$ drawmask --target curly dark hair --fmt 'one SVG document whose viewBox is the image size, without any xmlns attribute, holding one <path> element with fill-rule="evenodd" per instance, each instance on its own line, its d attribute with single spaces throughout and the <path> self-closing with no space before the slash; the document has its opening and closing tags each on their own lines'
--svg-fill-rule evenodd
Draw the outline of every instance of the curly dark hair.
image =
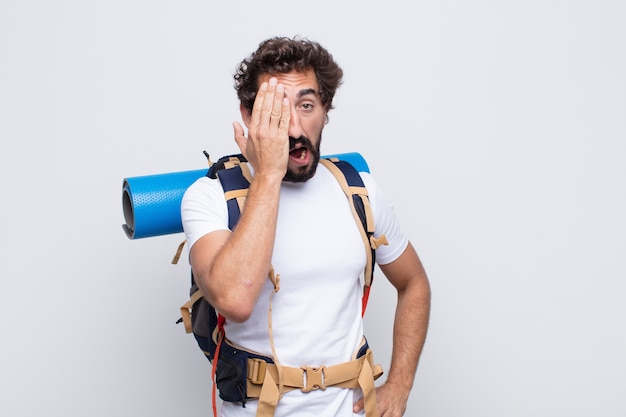
<svg viewBox="0 0 626 417">
<path fill-rule="evenodd" d="M 322 103 L 327 111 L 333 108 L 332 102 L 337 88 L 342 84 L 343 71 L 334 60 L 331 54 L 318 43 L 297 36 L 293 38 L 283 37 L 276 37 L 270 38 L 260 43 L 258 49 L 240 63 L 234 75 L 235 87 L 240 103 L 251 113 L 258 88 L 258 78 L 263 74 L 271 74 L 286 73 L 294 70 L 298 71 L 313 70 L 318 81 L 320 98 Z"/>
</svg>

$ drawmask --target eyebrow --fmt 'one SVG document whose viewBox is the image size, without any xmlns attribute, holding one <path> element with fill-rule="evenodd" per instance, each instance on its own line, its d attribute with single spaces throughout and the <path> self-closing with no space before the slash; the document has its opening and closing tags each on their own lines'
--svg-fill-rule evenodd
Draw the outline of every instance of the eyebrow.
<svg viewBox="0 0 626 417">
<path fill-rule="evenodd" d="M 309 94 L 317 95 L 317 93 L 314 88 L 309 88 L 307 89 L 303 89 L 299 91 L 297 97 L 300 98 Z"/>
</svg>

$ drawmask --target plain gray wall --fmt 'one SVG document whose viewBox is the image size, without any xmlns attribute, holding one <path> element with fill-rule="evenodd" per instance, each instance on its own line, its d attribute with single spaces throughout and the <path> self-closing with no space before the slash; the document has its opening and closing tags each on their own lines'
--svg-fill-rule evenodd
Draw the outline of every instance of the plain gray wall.
<svg viewBox="0 0 626 417">
<path fill-rule="evenodd" d="M 407 2 L 395 0 L 376 3 L 325 1 L 316 2 L 0 0 L 0 159 L 2 199 L 0 221 L 0 416 L 205 416 L 210 414 L 210 369 L 191 336 L 174 324 L 188 289 L 188 266 L 169 264 L 182 234 L 131 241 L 122 233 L 122 180 L 126 177 L 204 168 L 203 149 L 216 157 L 236 150 L 230 122 L 240 119 L 231 78 L 235 65 L 267 36 L 302 34 L 327 46 L 346 71 L 324 138 L 323 153 L 360 151 L 394 204 L 429 273 L 433 291 L 432 323 L 406 416 L 479 417 L 625 416 L 626 282 L 626 3 L 619 1 L 471 1 Z M 394 293 L 381 275 L 377 277 L 366 320 L 367 333 L 378 361 L 388 370 Z"/>
</svg>

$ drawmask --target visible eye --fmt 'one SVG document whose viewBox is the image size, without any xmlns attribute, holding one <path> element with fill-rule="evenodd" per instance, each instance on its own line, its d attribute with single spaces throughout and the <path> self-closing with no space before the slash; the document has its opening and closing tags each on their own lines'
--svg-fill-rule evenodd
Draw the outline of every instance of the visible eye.
<svg viewBox="0 0 626 417">
<path fill-rule="evenodd" d="M 314 107 L 313 103 L 308 102 L 300 105 L 300 107 L 303 111 L 308 112 L 312 111 L 314 108 Z"/>
</svg>

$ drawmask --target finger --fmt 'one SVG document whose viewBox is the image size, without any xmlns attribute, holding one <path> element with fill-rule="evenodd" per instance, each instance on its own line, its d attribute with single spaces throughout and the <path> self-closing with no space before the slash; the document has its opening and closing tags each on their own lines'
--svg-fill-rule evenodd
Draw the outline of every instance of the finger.
<svg viewBox="0 0 626 417">
<path fill-rule="evenodd" d="M 263 95 L 263 99 L 261 111 L 260 118 L 259 117 L 260 126 L 268 126 L 273 118 L 278 119 L 276 116 L 281 116 L 276 114 L 280 110 L 275 110 L 274 104 L 276 93 L 277 79 L 273 76 L 269 81 Z"/>
<path fill-rule="evenodd" d="M 281 114 L 279 124 L 279 134 L 282 136 L 288 137 L 288 133 L 290 120 L 290 106 L 288 98 L 284 97 L 281 102 Z"/>
<path fill-rule="evenodd" d="M 354 413 L 358 413 L 362 411 L 364 407 L 364 400 L 362 396 L 353 406 L 353 411 Z"/>
<path fill-rule="evenodd" d="M 277 84 L 273 99 L 270 121 L 273 123 L 280 124 L 283 112 L 284 84 Z"/>
<path fill-rule="evenodd" d="M 260 120 L 266 93 L 268 86 L 268 82 L 263 82 L 260 87 L 255 98 L 254 104 L 252 109 L 250 126 L 252 127 L 258 124 Z"/>
</svg>

